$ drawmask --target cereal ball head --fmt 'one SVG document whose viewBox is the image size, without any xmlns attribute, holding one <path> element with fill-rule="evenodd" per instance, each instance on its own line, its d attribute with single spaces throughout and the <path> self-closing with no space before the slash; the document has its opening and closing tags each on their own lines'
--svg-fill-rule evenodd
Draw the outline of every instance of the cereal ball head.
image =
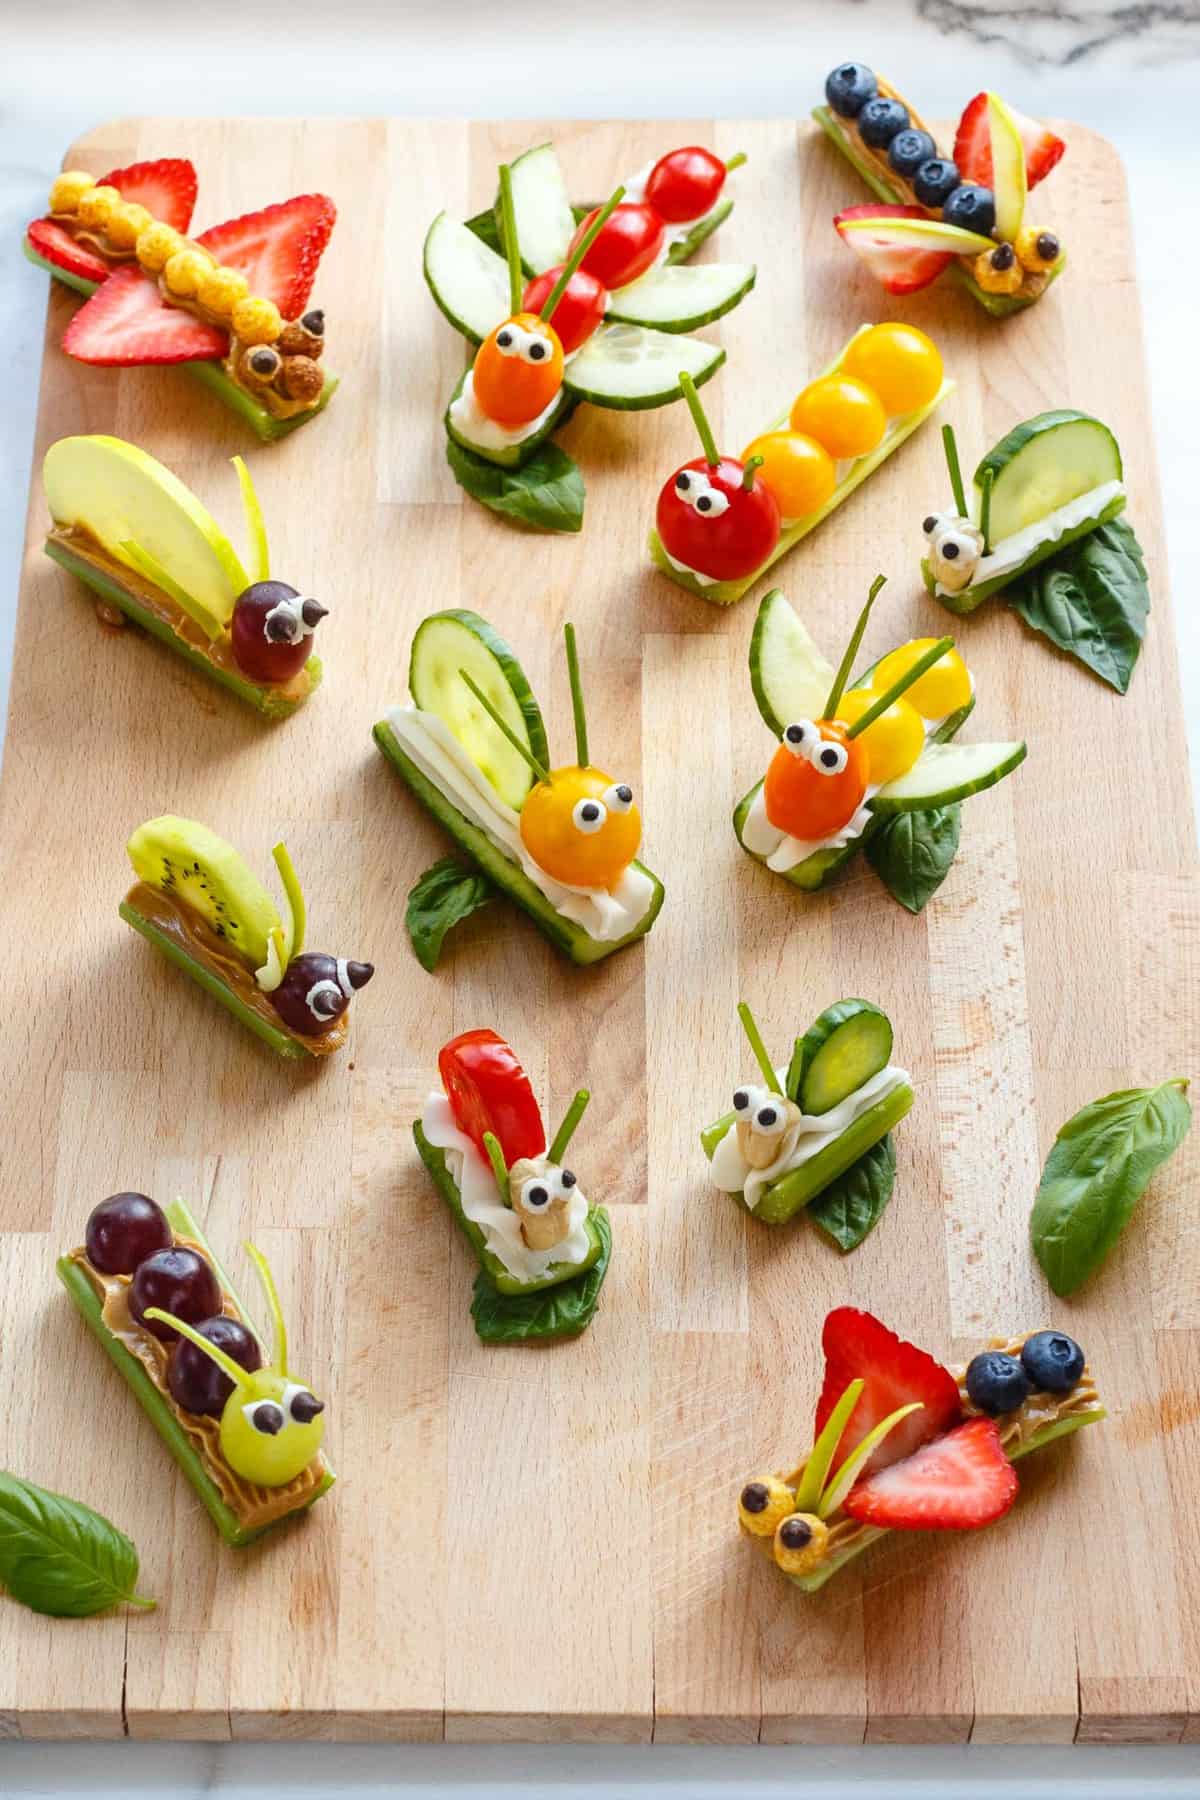
<svg viewBox="0 0 1200 1800">
<path fill-rule="evenodd" d="M 765 1476 L 750 1482 L 740 1491 L 738 1512 L 739 1522 L 751 1535 L 773 1538 L 780 1522 L 795 1511 L 795 1496 L 791 1488 L 774 1476 Z"/>
</svg>

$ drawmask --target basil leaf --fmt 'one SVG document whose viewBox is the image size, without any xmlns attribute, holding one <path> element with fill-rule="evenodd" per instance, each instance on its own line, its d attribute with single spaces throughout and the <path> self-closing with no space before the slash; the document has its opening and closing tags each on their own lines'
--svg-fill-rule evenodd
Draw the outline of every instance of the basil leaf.
<svg viewBox="0 0 1200 1800">
<path fill-rule="evenodd" d="M 406 924 L 414 952 L 427 972 L 434 973 L 445 937 L 452 928 L 493 898 L 495 890 L 482 874 L 465 868 L 452 856 L 440 860 L 425 870 L 409 893 L 406 908 Z"/>
<path fill-rule="evenodd" d="M 598 1206 L 592 1210 L 592 1220 L 603 1245 L 598 1259 L 588 1270 L 574 1279 L 524 1295 L 500 1294 L 482 1270 L 475 1280 L 471 1311 L 477 1334 L 484 1342 L 509 1343 L 577 1336 L 586 1328 L 595 1313 L 611 1255 L 611 1227 L 607 1210 Z"/>
<path fill-rule="evenodd" d="M 809 1203 L 807 1213 L 845 1254 L 859 1246 L 878 1222 L 892 1196 L 896 1167 L 894 1144 L 889 1132 Z"/>
<path fill-rule="evenodd" d="M 447 460 L 456 480 L 474 499 L 515 523 L 540 531 L 577 532 L 582 527 L 585 496 L 583 478 L 575 462 L 557 445 L 547 439 L 521 468 L 503 468 L 463 448 L 454 439 L 447 439 Z"/>
<path fill-rule="evenodd" d="M 1191 1107 L 1185 1096 L 1186 1080 L 1171 1080 L 1152 1088 L 1117 1091 L 1088 1105 L 1062 1125 L 1045 1165 L 1030 1221 L 1033 1251 L 1055 1295 L 1071 1295 L 1099 1268 L 1115 1244 L 1156 1169 L 1179 1147 L 1191 1124 Z"/>
<path fill-rule="evenodd" d="M 956 803 L 943 808 L 902 813 L 883 821 L 879 829 L 869 834 L 865 848 L 867 859 L 894 898 L 913 914 L 919 913 L 944 880 L 957 853 L 960 829 L 960 805 Z"/>
<path fill-rule="evenodd" d="M 1143 553 L 1132 528 L 1120 515 L 1067 547 L 1015 583 L 1006 598 L 1029 626 L 1047 636 L 1059 648 L 1076 658 L 1122 695 L 1127 691 L 1145 634 L 1150 599 Z"/>
<path fill-rule="evenodd" d="M 35 1611 L 53 1616 L 86 1617 L 123 1602 L 150 1609 L 155 1603 L 135 1593 L 139 1559 L 134 1544 L 107 1519 L 78 1502 L 40 1487 L 0 1470 L 0 1581 L 12 1596 Z"/>
</svg>

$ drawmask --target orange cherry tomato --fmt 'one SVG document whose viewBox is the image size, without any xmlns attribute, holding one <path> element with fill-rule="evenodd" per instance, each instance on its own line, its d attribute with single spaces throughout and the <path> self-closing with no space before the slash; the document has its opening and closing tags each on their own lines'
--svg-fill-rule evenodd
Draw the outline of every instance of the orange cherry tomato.
<svg viewBox="0 0 1200 1800">
<path fill-rule="evenodd" d="M 837 374 L 816 379 L 799 394 L 792 408 L 790 422 L 793 429 L 816 439 L 835 460 L 860 457 L 876 449 L 886 429 L 886 415 L 880 397 L 865 382 L 853 376 Z"/>
<path fill-rule="evenodd" d="M 869 776 L 869 755 L 860 740 L 847 738 L 845 725 L 836 720 L 804 721 L 789 725 L 768 769 L 764 782 L 765 809 L 769 822 L 779 830 L 803 841 L 817 841 L 832 835 L 848 823 L 863 802 Z"/>
<path fill-rule="evenodd" d="M 550 783 L 536 782 L 527 796 L 520 815 L 520 834 L 526 849 L 538 866 L 555 879 L 571 886 L 614 889 L 636 855 L 641 839 L 641 817 L 633 801 L 632 789 L 597 768 L 572 765 L 552 770 Z"/>
<path fill-rule="evenodd" d="M 537 418 L 553 402 L 562 385 L 564 359 L 562 345 L 554 328 L 531 313 L 521 312 L 504 321 L 482 343 L 476 355 L 473 370 L 474 395 L 480 408 L 491 420 L 508 427 L 522 426 Z"/>
<path fill-rule="evenodd" d="M 796 431 L 776 430 L 757 437 L 743 452 L 743 464 L 756 455 L 763 459 L 758 478 L 775 496 L 783 519 L 796 520 L 818 510 L 833 494 L 836 483 L 836 467 L 828 451 L 814 439 Z"/>
</svg>

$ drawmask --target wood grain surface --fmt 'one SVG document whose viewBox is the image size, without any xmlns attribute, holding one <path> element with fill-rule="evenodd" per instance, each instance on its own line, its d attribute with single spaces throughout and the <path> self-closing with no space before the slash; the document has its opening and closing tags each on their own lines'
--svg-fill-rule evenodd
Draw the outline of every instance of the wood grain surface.
<svg viewBox="0 0 1200 1800">
<path fill-rule="evenodd" d="M 47 517 L 34 481 L 0 804 L 0 930 L 7 970 L 0 1255 L 0 1430 L 9 1467 L 90 1501 L 135 1537 L 156 1613 L 52 1623 L 0 1599 L 0 1735 L 726 1741 L 1170 1741 L 1200 1734 L 1200 1314 L 1199 1133 L 1162 1172 L 1104 1273 L 1072 1303 L 1053 1305 L 1027 1249 L 1027 1218 L 1042 1158 L 1065 1115 L 1107 1088 L 1196 1072 L 1199 923 L 1197 860 L 1124 180 L 1113 150 L 1076 127 L 1043 211 L 1069 236 L 1073 268 L 1039 308 L 997 324 L 952 286 L 890 302 L 838 243 L 829 216 L 866 195 L 814 128 L 792 122 L 476 126 L 399 122 L 162 121 L 112 124 L 69 153 L 94 172 L 143 156 L 188 153 L 201 172 L 197 227 L 317 186 L 337 197 L 341 217 L 318 282 L 340 394 L 321 421 L 266 449 L 181 371 L 83 369 L 58 349 L 74 296 L 51 292 L 37 452 L 68 432 L 112 432 L 146 446 L 237 531 L 233 452 L 249 455 L 281 575 L 327 602 L 325 688 L 295 720 L 274 730 L 147 641 L 101 634 L 85 593 L 39 552 Z M 719 438 L 735 452 L 865 320 L 909 316 L 935 335 L 959 387 L 947 406 L 968 465 L 1017 419 L 1061 403 L 1095 411 L 1115 428 L 1155 589 L 1151 635 L 1124 701 L 990 605 L 958 627 L 980 691 L 970 736 L 1029 738 L 1028 764 L 968 808 L 951 878 L 920 918 L 896 908 L 861 861 L 834 891 L 805 898 L 738 852 L 728 814 L 771 750 L 749 695 L 745 656 L 755 603 L 713 611 L 649 571 L 643 542 L 659 481 L 695 448 L 685 408 L 632 416 L 581 409 L 564 436 L 589 482 L 586 529 L 575 539 L 528 538 L 463 499 L 445 470 L 440 413 L 464 353 L 420 280 L 420 241 L 441 206 L 464 216 L 491 200 L 497 160 L 551 134 L 583 199 L 680 141 L 748 151 L 733 216 L 708 254 L 759 262 L 759 287 L 718 329 L 730 359 L 705 396 Z M 404 690 L 409 637 L 423 613 L 457 603 L 479 608 L 518 648 L 560 747 L 570 742 L 561 621 L 579 624 L 595 755 L 639 786 L 649 863 L 666 878 L 668 903 L 645 946 L 577 971 L 504 903 L 471 920 L 432 979 L 407 949 L 406 890 L 447 844 L 373 751 L 369 726 Z M 969 1354 L 986 1334 L 1059 1322 L 1084 1342 L 1111 1410 L 1110 1423 L 1023 1464 L 1018 1508 L 979 1536 L 894 1538 L 806 1599 L 739 1543 L 733 1501 L 748 1471 L 792 1464 L 808 1445 L 826 1308 L 861 1303 L 944 1358 Z M 235 1268 L 248 1235 L 273 1259 L 292 1328 L 294 1364 L 331 1400 L 329 1445 L 341 1483 L 306 1520 L 245 1552 L 226 1551 L 147 1422 L 70 1309 L 52 1274 L 95 1201 L 119 1187 L 186 1197 Z M 409 1134 L 446 1036 L 486 1022 L 512 1039 L 552 1117 L 581 1084 L 596 1096 L 574 1156 L 590 1193 L 613 1208 L 616 1253 L 602 1310 L 583 1340 L 539 1351 L 478 1345 L 467 1311 L 473 1266 L 414 1155 Z M 825 1004 L 850 993 L 885 1006 L 918 1100 L 900 1131 L 897 1197 L 868 1244 L 845 1261 L 812 1229 L 763 1230 L 710 1188 L 696 1135 L 747 1068 L 733 1007 L 746 997 L 779 1055 Z M 166 809 L 203 819 L 262 865 L 283 833 L 307 885 L 313 944 L 377 963 L 343 1054 L 317 1069 L 282 1064 L 117 920 L 129 830 Z M 891 576 L 867 650 L 948 627 L 919 584 L 920 517 L 947 497 L 937 429 L 922 432 L 775 573 L 834 657 L 877 569 Z"/>
</svg>

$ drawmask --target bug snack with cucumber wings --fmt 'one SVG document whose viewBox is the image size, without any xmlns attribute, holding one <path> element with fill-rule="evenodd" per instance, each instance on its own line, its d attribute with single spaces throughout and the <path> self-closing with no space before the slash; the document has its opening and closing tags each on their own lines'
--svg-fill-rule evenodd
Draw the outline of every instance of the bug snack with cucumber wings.
<svg viewBox="0 0 1200 1800">
<path fill-rule="evenodd" d="M 812 1448 L 791 1473 L 754 1477 L 740 1491 L 737 1517 L 741 1531 L 800 1590 L 811 1593 L 887 1531 L 979 1530 L 1002 1517 L 1017 1499 L 1016 1461 L 1034 1450 L 1107 1416 L 1079 1345 L 1064 1333 L 1045 1329 L 1011 1339 L 997 1338 L 955 1375 L 865 1311 L 843 1306 L 827 1314 L 823 1331 L 825 1374 L 814 1423 Z"/>
<path fill-rule="evenodd" d="M 247 863 L 234 848 L 201 823 L 166 814 L 144 823 L 126 845 L 137 881 L 118 909 L 124 920 L 188 974 L 281 1056 L 295 1059 L 330 1055 L 346 1042 L 350 999 L 372 978 L 374 965 L 305 950 L 306 909 L 299 881 L 285 846 L 279 842 L 272 852 L 285 896 L 285 919 Z"/>
<path fill-rule="evenodd" d="M 576 464 L 549 437 L 580 401 L 624 411 L 657 407 L 679 399 L 681 368 L 699 385 L 721 366 L 724 350 L 686 334 L 732 309 L 755 283 L 752 264 L 684 266 L 684 261 L 732 209 L 723 193 L 729 166 L 695 145 L 670 153 L 617 189 L 604 207 L 573 208 L 554 147 L 544 143 L 502 167 L 496 208 L 463 224 L 441 213 L 424 241 L 424 274 L 434 299 L 450 323 L 477 349 L 445 412 L 449 465 L 461 487 L 493 511 L 526 527 L 573 532 L 582 526 L 585 487 Z"/>
<path fill-rule="evenodd" d="M 907 1071 L 890 1064 L 894 1032 L 884 1012 L 866 1000 L 846 999 L 827 1008 L 795 1045 L 787 1069 L 775 1069 L 748 1006 L 739 1005 L 739 1014 L 762 1080 L 741 1084 L 733 1094 L 733 1110 L 701 1132 L 701 1142 L 718 1189 L 737 1197 L 755 1218 L 772 1225 L 787 1223 L 803 1208 L 844 1252 L 857 1247 L 882 1216 L 894 1186 L 895 1156 L 889 1132 L 910 1110 L 915 1097 Z"/>
<path fill-rule="evenodd" d="M 320 682 L 323 665 L 311 653 L 313 632 L 329 609 L 286 583 L 271 579 L 265 523 L 247 466 L 234 456 L 252 552 L 252 569 L 248 572 L 225 533 L 198 499 L 171 471 L 133 444 L 108 436 L 77 436 L 57 440 L 44 457 L 43 479 L 53 527 L 45 543 L 46 554 L 93 590 L 107 622 L 120 614 L 162 641 L 198 669 L 270 719 L 286 717 L 304 703 Z"/>
<path fill-rule="evenodd" d="M 851 681 L 850 673 L 884 576 L 877 577 L 835 675 L 778 589 L 763 598 L 749 648 L 751 683 L 761 716 L 779 743 L 765 776 L 736 806 L 733 822 L 738 841 L 748 854 L 804 891 L 823 887 L 862 847 L 896 899 L 915 913 L 928 899 L 948 870 L 958 843 L 958 802 L 997 783 L 1024 760 L 1027 746 L 1019 741 L 958 745 L 952 741 L 974 705 L 973 680 L 952 639 L 921 639 L 899 646 Z"/>
<path fill-rule="evenodd" d="M 848 62 L 830 72 L 825 87 L 827 105 L 815 107 L 813 117 L 884 204 L 853 206 L 839 213 L 833 222 L 844 243 L 858 254 L 891 294 L 910 294 L 930 285 L 948 268 L 989 313 L 1002 317 L 1034 303 L 1061 271 L 1066 259 L 1058 233 L 1026 217 L 1028 193 L 1055 168 L 1067 146 L 1047 127 L 1016 112 L 992 92 L 980 92 L 969 102 L 959 123 L 951 157 L 943 153 L 925 124 L 889 84 L 861 63 Z"/>
<path fill-rule="evenodd" d="M 511 1343 L 578 1336 L 596 1311 L 611 1252 L 611 1229 L 606 1209 L 588 1202 L 574 1172 L 562 1163 L 569 1143 L 590 1099 L 586 1089 L 577 1093 L 549 1148 L 533 1089 L 514 1052 L 493 1030 L 482 1028 L 461 1033 L 442 1048 L 437 1059 L 444 1090 L 431 1092 L 412 1133 L 422 1161 L 480 1263 L 471 1308 L 477 1334 L 484 1342 Z"/>
<path fill-rule="evenodd" d="M 572 626 L 565 629 L 576 738 L 576 762 L 552 768 L 541 711 L 515 655 L 489 624 L 477 615 L 462 609 L 436 613 L 422 621 L 413 640 L 408 674 L 412 704 L 394 707 L 373 729 L 376 742 L 393 767 L 485 878 L 527 911 L 544 934 L 577 963 L 593 963 L 646 935 L 663 903 L 663 884 L 637 860 L 642 825 L 631 785 L 592 765 Z M 409 922 L 416 951 L 428 968 L 437 958 L 425 956 L 413 922 L 429 904 L 431 886 L 445 886 L 445 863 L 430 869 L 409 898 Z M 445 896 L 456 920 L 488 898 L 489 887 L 463 874 L 471 896 L 465 905 L 452 880 Z"/>
<path fill-rule="evenodd" d="M 923 332 L 901 322 L 860 327 L 827 369 L 799 392 L 790 408 L 748 444 L 740 458 L 721 456 L 690 377 L 683 371 L 679 378 L 700 438 L 702 454 L 675 471 L 661 489 L 649 542 L 651 559 L 661 572 L 697 596 L 719 605 L 740 600 L 761 575 L 821 523 L 928 418 L 952 390 L 936 346 Z"/>
<path fill-rule="evenodd" d="M 992 595 L 1002 594 L 1026 622 L 1123 694 L 1127 689 L 1145 632 L 1151 602 L 1142 549 L 1124 514 L 1126 495 L 1122 459 L 1114 434 L 1097 419 L 1072 409 L 1044 412 L 1015 426 L 983 457 L 973 475 L 970 502 L 965 493 L 953 430 L 945 425 L 943 438 L 953 498 L 952 510 L 927 513 L 922 524 L 927 549 L 921 567 L 927 590 L 953 613 L 967 614 Z"/>
<path fill-rule="evenodd" d="M 79 362 L 103 366 L 183 365 L 240 415 L 264 442 L 279 438 L 324 409 L 338 384 L 320 366 L 325 338 L 325 313 L 308 305 L 320 260 L 337 219 L 334 203 L 322 194 L 303 195 L 187 236 L 197 192 L 197 174 L 188 159 L 172 158 L 138 163 L 96 179 L 82 170 L 65 171 L 52 184 L 48 214 L 28 226 L 23 247 L 28 257 L 67 285 L 90 297 L 68 326 L 62 345 Z"/>
<path fill-rule="evenodd" d="M 124 1192 L 100 1202 L 88 1219 L 84 1244 L 58 1259 L 57 1272 L 82 1318 L 123 1377 L 229 1545 L 241 1547 L 284 1518 L 306 1509 L 333 1485 L 335 1477 L 323 1453 L 325 1404 L 290 1373 L 286 1330 L 278 1295 L 265 1259 L 251 1244 L 245 1246 L 260 1278 L 274 1330 L 274 1359 L 267 1364 L 260 1336 L 189 1209 L 179 1199 L 165 1210 L 145 1194 Z"/>
</svg>

